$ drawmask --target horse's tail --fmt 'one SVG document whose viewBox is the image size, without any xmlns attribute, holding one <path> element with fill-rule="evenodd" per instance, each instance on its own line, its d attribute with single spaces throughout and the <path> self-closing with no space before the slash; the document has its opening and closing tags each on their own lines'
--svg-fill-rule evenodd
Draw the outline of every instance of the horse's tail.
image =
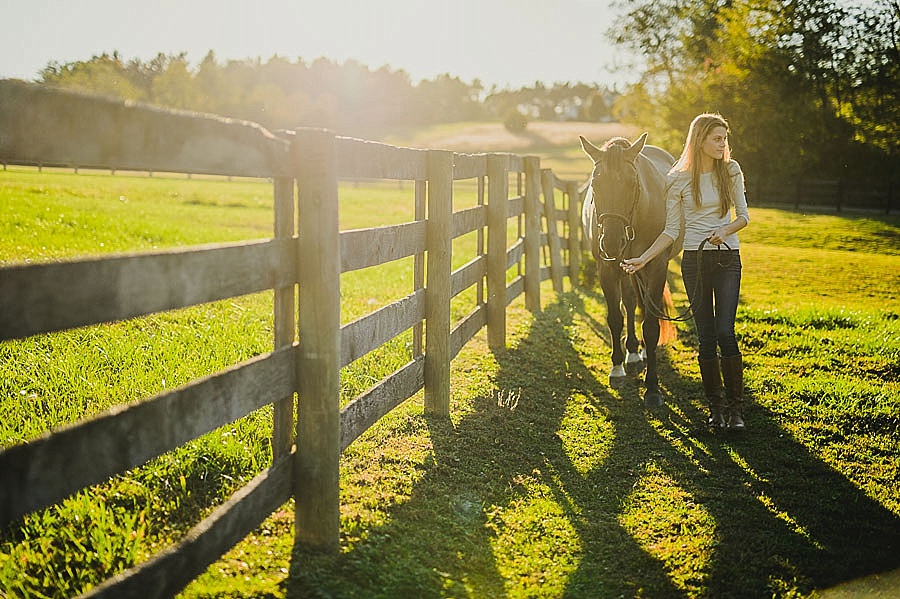
<svg viewBox="0 0 900 599">
<path fill-rule="evenodd" d="M 677 337 L 677 330 L 672 320 L 665 318 L 659 318 L 660 332 L 658 345 L 663 345 L 675 340 Z M 674 310 L 674 305 L 669 288 L 668 283 L 666 283 L 663 290 L 662 307 L 666 316 L 670 315 Z"/>
</svg>

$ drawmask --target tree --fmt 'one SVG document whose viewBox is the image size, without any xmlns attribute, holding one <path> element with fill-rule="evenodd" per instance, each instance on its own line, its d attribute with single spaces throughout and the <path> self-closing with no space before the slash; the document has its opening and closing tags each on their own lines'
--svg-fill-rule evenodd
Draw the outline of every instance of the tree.
<svg viewBox="0 0 900 599">
<path fill-rule="evenodd" d="M 900 2 L 894 1 L 883 2 L 868 10 L 860 11 L 856 19 L 858 26 L 848 32 L 848 56 L 851 66 L 847 75 L 849 80 L 847 92 L 837 107 L 840 116 L 852 125 L 856 141 L 883 150 L 889 157 L 890 163 L 895 164 L 900 157 Z"/>
<path fill-rule="evenodd" d="M 532 118 L 584 118 L 593 100 L 593 118 L 604 118 L 605 99 L 613 96 L 596 85 L 559 83 L 549 86 L 539 83 L 516 90 L 499 90 L 494 86 L 487 95 L 480 79 L 468 83 L 447 73 L 412 85 L 408 73 L 385 66 L 374 71 L 355 60 L 338 63 L 321 57 L 309 63 L 276 55 L 265 61 L 259 58 L 220 62 L 211 50 L 196 67 L 191 66 L 184 53 L 175 55 L 159 54 L 149 61 L 134 59 L 124 65 L 116 53 L 64 65 L 52 63 L 44 70 L 44 82 L 129 99 L 149 102 L 162 106 L 198 111 L 257 122 L 273 130 L 310 126 L 331 128 L 339 133 L 360 136 L 376 136 L 398 126 L 476 120 L 491 117 L 502 122 L 515 111 Z"/>
<path fill-rule="evenodd" d="M 897 132 L 897 68 L 897 0 L 883 0 L 874 8 L 852 8 L 833 0 L 701 0 L 628 0 L 620 5 L 624 10 L 612 39 L 642 53 L 648 65 L 640 84 L 633 88 L 627 110 L 641 122 L 661 128 L 659 136 L 678 151 L 689 119 L 701 111 L 719 111 L 733 123 L 732 137 L 745 170 L 758 177 L 781 179 L 806 175 L 863 177 L 869 173 L 861 167 L 861 154 L 873 159 L 871 149 L 862 148 L 863 141 L 879 149 L 885 162 L 896 155 L 896 135 L 879 135 L 883 131 Z M 883 104 L 878 97 L 895 100 Z"/>
<path fill-rule="evenodd" d="M 197 87 L 194 83 L 194 75 L 190 72 L 185 53 L 183 53 L 175 57 L 165 57 L 159 54 L 159 67 L 156 71 L 151 83 L 149 100 L 155 104 L 181 109 L 198 109 L 200 102 L 197 96 Z"/>
<path fill-rule="evenodd" d="M 56 62 L 52 62 L 42 70 L 40 79 L 42 83 L 84 92 L 132 100 L 145 100 L 145 94 L 142 89 L 133 83 L 125 66 L 119 57 L 118 52 L 111 55 L 105 53 L 94 57 L 88 61 L 80 61 L 69 63 L 63 65 Z"/>
<path fill-rule="evenodd" d="M 482 88 L 480 82 L 470 85 L 449 74 L 442 74 L 431 80 L 422 80 L 415 88 L 416 102 L 424 109 L 423 121 L 432 123 L 453 122 L 478 118 L 482 112 L 479 98 Z"/>
</svg>

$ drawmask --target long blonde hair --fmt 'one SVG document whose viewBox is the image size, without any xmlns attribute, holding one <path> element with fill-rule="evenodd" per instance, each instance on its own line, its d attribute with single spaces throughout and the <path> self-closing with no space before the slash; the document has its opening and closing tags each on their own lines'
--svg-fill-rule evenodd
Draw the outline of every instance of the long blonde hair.
<svg viewBox="0 0 900 599">
<path fill-rule="evenodd" d="M 672 172 L 690 172 L 692 195 L 697 206 L 701 205 L 700 177 L 702 144 L 715 127 L 725 127 L 726 133 L 730 130 L 727 121 L 720 115 L 716 113 L 702 113 L 694 118 L 690 125 L 684 148 L 680 157 L 672 168 Z M 729 166 L 731 160 L 730 145 L 726 142 L 723 158 L 714 160 L 713 169 L 715 183 L 718 190 L 721 216 L 727 215 L 734 202 L 734 195 Z"/>
</svg>

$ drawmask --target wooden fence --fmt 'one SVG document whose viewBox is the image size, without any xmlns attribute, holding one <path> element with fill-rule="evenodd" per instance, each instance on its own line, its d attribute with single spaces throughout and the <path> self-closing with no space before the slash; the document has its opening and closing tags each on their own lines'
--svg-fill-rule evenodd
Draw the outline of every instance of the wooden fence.
<svg viewBox="0 0 900 599">
<path fill-rule="evenodd" d="M 324 130 L 300 130 L 278 137 L 253 124 L 206 116 L 170 112 L 54 91 L 18 82 L 0 81 L 0 163 L 264 177 L 273 181 L 274 235 L 270 240 L 0 268 L 0 341 L 146 315 L 267 290 L 274 290 L 274 350 L 174 389 L 47 433 L 0 452 L 0 527 L 9 525 L 88 486 L 96 485 L 266 405 L 274 405 L 273 463 L 194 528 L 178 544 L 89 591 L 89 597 L 162 597 L 174 595 L 290 498 L 296 498 L 296 544 L 327 551 L 337 550 L 339 541 L 339 461 L 341 452 L 388 412 L 424 388 L 425 410 L 436 415 L 449 415 L 450 362 L 483 326 L 492 349 L 506 346 L 506 306 L 524 292 L 527 309 L 541 310 L 540 283 L 548 278 L 561 291 L 564 277 L 578 278 L 582 250 L 578 183 L 559 180 L 534 157 L 412 149 L 341 137 Z M 338 224 L 338 181 L 345 178 L 414 181 L 415 221 L 398 225 L 340 232 Z M 341 327 L 340 274 L 414 256 L 414 288 L 408 296 Z M 341 368 L 412 328 L 416 341 L 413 359 L 341 409 L 339 379 Z M 488 239 L 462 268 L 451 270 L 452 239 L 475 231 Z M 477 180 L 478 205 L 455 212 L 452 206 L 455 181 Z M 474 285 L 480 290 L 472 310 L 456 323 L 451 323 L 450 299 Z M 508 219 L 517 219 L 521 233 L 508 242 Z"/>
</svg>

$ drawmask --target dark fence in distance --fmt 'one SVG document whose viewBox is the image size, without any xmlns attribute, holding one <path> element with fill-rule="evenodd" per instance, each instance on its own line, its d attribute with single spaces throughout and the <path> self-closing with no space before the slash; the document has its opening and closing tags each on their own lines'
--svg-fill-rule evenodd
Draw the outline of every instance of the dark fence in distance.
<svg viewBox="0 0 900 599">
<path fill-rule="evenodd" d="M 897 213 L 900 209 L 898 186 L 895 182 L 880 182 L 876 183 L 841 179 L 800 179 L 790 182 L 783 182 L 755 180 L 748 176 L 746 183 L 747 192 L 751 205 L 769 205 L 790 207 L 796 209 L 810 209 L 842 211 L 877 211 L 886 214 Z"/>
</svg>

